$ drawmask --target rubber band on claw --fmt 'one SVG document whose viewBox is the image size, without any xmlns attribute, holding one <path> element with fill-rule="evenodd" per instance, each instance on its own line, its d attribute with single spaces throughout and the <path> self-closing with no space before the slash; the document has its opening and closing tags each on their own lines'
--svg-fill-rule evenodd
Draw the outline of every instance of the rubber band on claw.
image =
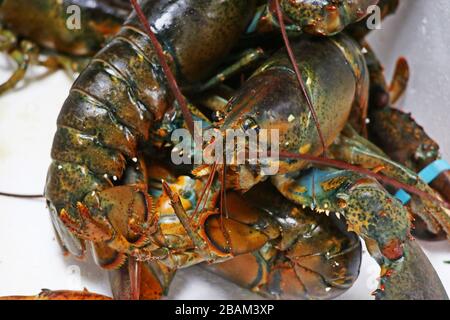
<svg viewBox="0 0 450 320">
<path fill-rule="evenodd" d="M 425 182 L 429 184 L 441 174 L 445 171 L 450 170 L 450 164 L 446 160 L 440 159 L 433 162 L 419 172 L 418 176 Z M 404 204 L 406 204 L 410 201 L 411 197 L 409 194 L 402 189 L 399 189 L 395 195 L 395 197 L 399 200 Z"/>
</svg>

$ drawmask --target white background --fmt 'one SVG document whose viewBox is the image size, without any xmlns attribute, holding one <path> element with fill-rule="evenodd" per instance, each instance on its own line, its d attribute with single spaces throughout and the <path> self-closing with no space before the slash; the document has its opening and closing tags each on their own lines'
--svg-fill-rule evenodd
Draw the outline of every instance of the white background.
<svg viewBox="0 0 450 320">
<path fill-rule="evenodd" d="M 444 156 L 450 161 L 450 139 L 448 133 L 450 97 L 450 34 L 447 29 L 450 18 L 450 2 L 446 0 L 403 0 L 398 14 L 384 22 L 381 30 L 373 32 L 370 39 L 385 66 L 390 79 L 393 64 L 399 56 L 405 56 L 411 64 L 412 76 L 407 95 L 401 104 L 402 108 L 411 112 L 426 128 L 428 133 L 440 143 Z M 37 294 L 42 288 L 59 289 L 81 289 L 85 287 L 99 293 L 110 294 L 106 274 L 90 261 L 82 262 L 63 257 L 56 242 L 44 201 L 40 200 L 22 200 L 0 197 L 0 295 L 25 294 Z M 42 70 L 34 70 L 28 74 L 28 80 L 21 89 L 0 97 L 0 190 L 19 193 L 42 193 L 49 160 L 49 154 L 57 115 L 72 82 L 62 71 L 42 77 Z M 178 273 L 168 298 L 191 299 L 242 299 L 259 297 L 196 267 Z M 371 299 L 370 292 L 375 288 L 378 268 L 366 253 L 360 276 L 355 286 L 340 298 L 353 299 Z M 450 292 L 450 265 L 444 264 L 443 260 L 450 260 L 450 247 L 447 241 L 435 243 L 421 243 L 440 276 L 448 292 Z M 3 59 L 0 68 L 0 80 L 6 79 L 11 66 Z"/>
</svg>

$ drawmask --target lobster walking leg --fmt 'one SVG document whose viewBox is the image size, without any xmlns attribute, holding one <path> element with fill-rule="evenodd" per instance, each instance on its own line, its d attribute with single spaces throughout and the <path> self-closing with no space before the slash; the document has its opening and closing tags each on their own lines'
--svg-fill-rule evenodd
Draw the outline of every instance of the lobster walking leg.
<svg viewBox="0 0 450 320">
<path fill-rule="evenodd" d="M 240 54 L 236 62 L 228 66 L 223 70 L 218 73 L 212 78 L 208 80 L 204 83 L 193 87 L 188 88 L 184 88 L 184 92 L 195 93 L 200 93 L 211 89 L 219 85 L 231 77 L 242 71 L 246 68 L 253 65 L 264 58 L 265 54 L 263 50 L 259 48 L 255 49 L 249 49 Z"/>
<path fill-rule="evenodd" d="M 9 35 L 7 31 L 3 30 L 2 31 L 4 39 L 6 39 L 4 43 L 0 44 L 0 46 L 4 48 L 6 47 L 9 52 L 9 56 L 14 60 L 17 65 L 16 69 L 7 81 L 1 84 L 0 85 L 0 94 L 4 93 L 15 87 L 25 76 L 25 74 L 30 64 L 34 64 L 37 62 L 38 50 L 35 44 L 29 41 L 25 40 L 20 41 L 20 43 L 16 45 L 15 40 L 12 35 Z M 16 47 L 10 47 L 12 46 L 18 46 Z"/>
</svg>

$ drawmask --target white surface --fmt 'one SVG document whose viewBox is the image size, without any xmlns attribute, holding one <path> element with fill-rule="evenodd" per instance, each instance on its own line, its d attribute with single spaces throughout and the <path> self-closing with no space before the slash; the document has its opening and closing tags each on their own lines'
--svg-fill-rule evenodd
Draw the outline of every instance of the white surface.
<svg viewBox="0 0 450 320">
<path fill-rule="evenodd" d="M 450 3 L 445 0 L 404 0 L 400 12 L 383 23 L 383 30 L 376 31 L 369 37 L 381 59 L 386 65 L 389 78 L 397 56 L 406 56 L 412 67 L 412 78 L 408 92 L 402 106 L 413 114 L 432 136 L 439 141 L 446 158 L 450 160 L 450 139 L 448 134 L 450 94 L 450 34 L 446 27 L 450 17 Z M 54 235 L 44 202 L 40 200 L 22 200 L 0 197 L 0 295 L 25 294 L 36 294 L 41 288 L 60 289 L 81 289 L 85 287 L 99 293 L 110 294 L 106 274 L 94 265 L 92 261 L 82 262 L 62 257 Z M 49 154 L 57 115 L 70 87 L 70 79 L 62 72 L 57 72 L 38 81 L 29 81 L 24 88 L 0 97 L 0 191 L 31 193 L 42 192 L 48 165 L 50 161 Z M 188 270 L 180 271 L 175 280 L 169 298 L 186 299 L 246 299 L 259 297 L 194 266 Z M 377 265 L 365 254 L 360 276 L 355 286 L 342 297 L 348 299 L 371 299 L 370 292 L 375 288 L 378 271 Z M 437 243 L 422 243 L 426 252 L 437 270 L 448 292 L 450 292 L 450 265 L 444 264 L 443 260 L 450 260 L 450 245 L 444 241 Z M 0 80 L 6 79 L 10 66 L 4 62 L 0 66 Z M 30 79 L 42 74 L 41 70 L 28 74 Z"/>
</svg>

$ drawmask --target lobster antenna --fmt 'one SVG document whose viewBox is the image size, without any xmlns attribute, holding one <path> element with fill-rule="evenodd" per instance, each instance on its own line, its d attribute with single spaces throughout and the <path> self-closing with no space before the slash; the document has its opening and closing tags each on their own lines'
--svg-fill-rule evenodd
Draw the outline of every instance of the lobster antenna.
<svg viewBox="0 0 450 320">
<path fill-rule="evenodd" d="M 227 210 L 226 199 L 226 159 L 225 157 L 224 164 L 222 169 L 221 186 L 221 195 L 220 199 L 221 203 L 221 214 L 223 214 L 223 210 L 225 213 L 226 218 L 229 218 L 228 209 Z"/>
<path fill-rule="evenodd" d="M 17 198 L 30 199 L 44 198 L 45 196 L 41 194 L 18 194 L 12 193 L 0 192 L 0 196 Z"/>
<path fill-rule="evenodd" d="M 208 193 L 208 195 L 206 195 L 205 204 L 209 195 L 209 191 L 213 182 L 216 171 L 217 165 L 217 161 L 215 161 L 212 166 L 212 168 L 205 185 L 199 198 L 197 204 L 193 213 L 191 216 L 191 221 L 195 218 L 200 210 L 200 206 L 206 193 Z"/>
<path fill-rule="evenodd" d="M 140 298 L 141 284 L 141 274 L 142 262 L 137 260 L 135 257 L 129 255 L 128 260 L 129 258 L 128 265 L 128 271 L 130 279 L 130 296 L 131 300 L 139 300 Z"/>
<path fill-rule="evenodd" d="M 424 197 L 445 207 L 450 209 L 450 205 L 449 203 L 434 196 L 418 189 L 412 186 L 402 183 L 392 178 L 388 177 L 384 175 L 378 174 L 368 169 L 360 167 L 341 161 L 324 157 L 318 157 L 306 154 L 302 154 L 283 152 L 279 153 L 280 158 L 284 158 L 299 159 L 311 162 L 312 163 L 328 166 L 345 170 L 349 170 L 369 176 L 392 186 L 399 189 L 403 189 L 420 197 Z"/>
<path fill-rule="evenodd" d="M 289 39 L 287 35 L 286 29 L 280 5 L 279 0 L 275 0 L 275 5 L 277 16 L 278 21 L 280 25 L 281 32 L 289 58 L 294 69 L 298 82 L 305 97 L 316 127 L 323 149 L 323 154 L 326 155 L 326 146 L 324 138 L 321 129 L 317 114 L 314 107 L 310 97 L 307 91 L 300 71 L 298 67 L 297 62 L 292 50 Z"/>
<path fill-rule="evenodd" d="M 194 136 L 194 123 L 192 115 L 188 108 L 186 100 L 181 91 L 178 85 L 174 75 L 171 70 L 167 63 L 165 55 L 161 46 L 153 31 L 151 29 L 150 25 L 145 16 L 140 5 L 137 2 L 137 0 L 130 0 L 133 7 L 137 15 L 147 34 L 150 38 L 151 42 L 155 49 L 160 63 L 163 69 L 167 79 L 170 88 L 175 97 L 176 100 L 180 106 L 183 116 L 187 125 L 188 129 L 192 136 Z"/>
</svg>

